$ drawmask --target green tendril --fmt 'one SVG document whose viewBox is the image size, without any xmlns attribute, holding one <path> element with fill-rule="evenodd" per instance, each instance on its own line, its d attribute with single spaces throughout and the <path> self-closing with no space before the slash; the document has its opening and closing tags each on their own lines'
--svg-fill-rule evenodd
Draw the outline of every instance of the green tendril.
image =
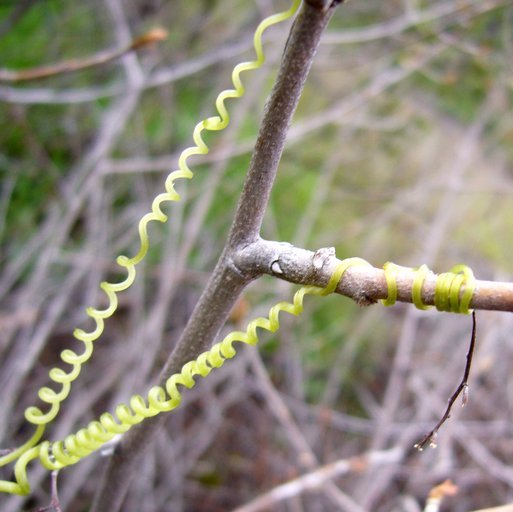
<svg viewBox="0 0 513 512">
<path fill-rule="evenodd" d="M 0 460 L 5 463 L 18 459 L 15 465 L 16 482 L 0 482 L 0 491 L 26 495 L 30 491 L 27 475 L 27 464 L 36 457 L 48 470 L 56 470 L 76 463 L 98 449 L 118 435 L 126 432 L 133 426 L 152 416 L 177 409 L 181 402 L 181 392 L 179 387 L 191 388 L 196 384 L 195 376 L 207 377 L 214 368 L 218 368 L 236 355 L 235 341 L 254 346 L 259 342 L 258 328 L 275 333 L 280 327 L 279 314 L 283 312 L 296 316 L 302 314 L 305 295 L 324 296 L 335 292 L 346 271 L 353 266 L 371 266 L 363 258 L 347 258 L 338 264 L 325 287 L 303 286 L 294 294 L 292 302 L 280 302 L 271 308 L 267 317 L 256 318 L 247 325 L 246 331 L 234 331 L 196 359 L 185 364 L 179 373 L 172 375 L 163 386 L 154 386 L 149 390 L 146 399 L 139 395 L 132 396 L 128 404 L 119 404 L 113 413 L 103 413 L 100 418 L 61 441 L 38 443 L 44 431 L 44 425 L 39 424 L 37 433 L 24 445 Z M 439 275 L 436 280 L 434 303 L 438 310 L 459 313 L 468 313 L 475 286 L 474 276 L 470 268 L 464 265 L 456 265 L 450 272 Z M 397 274 L 402 267 L 389 262 L 383 266 L 388 289 L 388 297 L 382 302 L 386 305 L 393 305 L 397 299 Z M 425 264 L 416 269 L 412 285 L 412 302 L 420 309 L 428 308 L 422 300 L 422 289 L 426 276 L 431 272 Z M 40 392 L 40 398 L 45 401 L 52 398 L 52 391 L 44 387 Z M 63 377 L 59 373 L 56 378 Z"/>
<path fill-rule="evenodd" d="M 412 302 L 417 308 L 421 310 L 426 310 L 430 308 L 424 304 L 422 300 L 422 287 L 426 277 L 429 272 L 429 268 L 425 265 L 421 265 L 415 272 L 414 280 L 412 286 Z"/>
<path fill-rule="evenodd" d="M 385 277 L 387 285 L 388 293 L 387 298 L 382 301 L 383 305 L 387 306 L 391 306 L 395 304 L 397 299 L 397 291 L 396 272 L 395 272 L 398 267 L 397 265 L 391 262 L 386 262 L 383 266 L 385 273 Z"/>
<path fill-rule="evenodd" d="M 107 297 L 108 305 L 103 311 L 89 306 L 85 312 L 95 323 L 94 329 L 89 332 L 76 328 L 72 335 L 84 344 L 84 350 L 80 355 L 69 349 L 62 352 L 61 359 L 72 367 L 68 373 L 58 367 L 50 370 L 49 376 L 52 381 L 60 386 L 60 391 L 55 391 L 47 387 L 42 388 L 38 395 L 43 402 L 49 405 L 49 411 L 43 412 L 39 407 L 30 407 L 24 412 L 27 421 L 37 426 L 36 431 L 29 441 L 6 456 L 0 458 L 0 468 L 18 458 L 15 474 L 17 482 L 0 481 L 0 492 L 19 494 L 28 494 L 30 490 L 24 469 L 30 460 L 40 455 L 48 467 L 61 467 L 60 463 L 52 463 L 53 458 L 76 462 L 74 458 L 67 459 L 67 454 L 73 451 L 73 442 L 85 440 L 94 430 L 84 432 L 76 438 L 67 439 L 63 448 L 59 445 L 52 445 L 51 449 L 44 443 L 35 447 L 44 434 L 45 426 L 55 419 L 59 412 L 61 404 L 69 394 L 72 382 L 79 376 L 83 364 L 91 357 L 94 349 L 93 343 L 102 335 L 104 328 L 104 320 L 114 314 L 118 305 L 117 293 L 128 289 L 136 279 L 136 267 L 145 257 L 150 247 L 150 241 L 148 235 L 148 225 L 155 221 L 163 223 L 167 221 L 167 216 L 162 210 L 163 203 L 180 201 L 180 196 L 173 186 L 177 179 L 192 179 L 193 173 L 186 162 L 191 156 L 208 154 L 209 149 L 202 137 L 202 131 L 222 131 L 228 126 L 230 119 L 225 103 L 226 99 L 237 99 L 242 97 L 245 91 L 240 75 L 244 72 L 258 69 L 263 65 L 265 58 L 263 51 L 262 36 L 266 29 L 293 16 L 299 7 L 301 0 L 293 0 L 291 7 L 287 10 L 264 19 L 258 26 L 254 35 L 254 48 L 257 59 L 236 65 L 232 73 L 232 81 L 234 88 L 222 91 L 218 96 L 215 103 L 218 115 L 204 119 L 195 126 L 193 133 L 194 145 L 182 151 L 178 164 L 179 169 L 170 173 L 165 181 L 165 191 L 157 196 L 152 202 L 151 211 L 143 216 L 138 223 L 138 231 L 140 246 L 136 255 L 130 258 L 121 254 L 115 261 L 126 273 L 126 277 L 122 281 L 113 283 L 105 281 L 99 285 Z M 142 400 L 135 399 L 133 404 L 136 411 L 147 412 Z M 135 417 L 129 418 L 130 413 L 123 408 L 119 411 L 121 416 L 126 417 L 126 422 L 136 422 Z M 156 403 L 161 396 L 157 392 L 149 398 Z M 104 417 L 102 425 L 110 425 L 110 418 Z M 122 428 L 111 425 L 113 430 Z"/>
<path fill-rule="evenodd" d="M 289 9 L 264 19 L 257 28 L 254 35 L 255 60 L 238 64 L 232 71 L 233 89 L 224 90 L 218 96 L 215 103 L 218 115 L 203 119 L 194 127 L 193 138 L 195 145 L 182 151 L 178 164 L 179 169 L 170 173 L 165 180 L 165 191 L 152 200 L 151 211 L 141 218 L 138 225 L 140 247 L 136 255 L 130 258 L 121 254 L 115 261 L 126 272 L 126 277 L 118 283 L 102 282 L 100 287 L 107 297 L 108 305 L 104 310 L 88 307 L 86 312 L 96 325 L 90 333 L 76 328 L 72 335 L 85 346 L 80 354 L 66 348 L 61 354 L 61 360 L 72 367 L 68 372 L 58 368 L 51 368 L 49 378 L 60 387 L 59 392 L 45 386 L 38 391 L 39 399 L 50 406 L 46 413 L 37 407 L 29 407 L 25 412 L 26 420 L 36 426 L 35 432 L 28 441 L 0 459 L 0 467 L 15 461 L 15 482 L 0 480 L 0 492 L 24 495 L 31 493 L 26 470 L 28 463 L 37 458 L 47 469 L 54 470 L 74 464 L 98 449 L 117 435 L 122 434 L 146 418 L 174 410 L 182 402 L 179 387 L 193 388 L 196 376 L 207 377 L 211 371 L 236 355 L 234 341 L 254 346 L 259 340 L 257 328 L 275 333 L 280 327 L 279 314 L 283 312 L 296 316 L 301 315 L 305 295 L 323 296 L 334 292 L 349 267 L 371 264 L 360 258 L 348 258 L 339 263 L 325 287 L 303 286 L 294 294 L 292 302 L 280 302 L 271 308 L 267 318 L 259 317 L 249 323 L 245 332 L 235 330 L 196 359 L 185 364 L 179 373 L 173 375 L 161 386 L 150 388 L 146 398 L 135 394 L 127 404 L 119 404 L 113 413 L 103 413 L 100 418 L 61 441 L 41 441 L 47 425 L 58 415 L 61 403 L 69 396 L 72 383 L 79 375 L 82 367 L 92 356 L 95 342 L 103 333 L 105 320 L 114 314 L 118 305 L 117 294 L 129 288 L 136 278 L 136 267 L 145 257 L 150 247 L 148 225 L 152 222 L 167 222 L 167 216 L 162 210 L 162 204 L 179 201 L 180 197 L 173 186 L 177 179 L 190 179 L 194 176 L 187 163 L 190 156 L 207 154 L 210 150 L 202 137 L 203 130 L 218 131 L 226 128 L 230 119 L 225 103 L 226 99 L 239 99 L 245 92 L 240 76 L 242 72 L 259 69 L 264 62 L 262 35 L 266 29 L 293 16 L 302 0 L 294 0 Z M 434 303 L 438 310 L 468 314 L 475 287 L 475 281 L 471 269 L 464 265 L 456 265 L 450 272 L 438 275 L 435 286 Z M 383 266 L 389 295 L 382 303 L 390 307 L 396 302 L 398 293 L 397 274 L 401 267 L 389 262 Z M 412 285 L 412 302 L 418 309 L 428 309 L 422 299 L 423 284 L 430 271 L 425 264 L 416 269 Z"/>
<path fill-rule="evenodd" d="M 473 272 L 469 267 L 463 264 L 460 264 L 453 267 L 450 272 L 439 274 L 436 279 L 434 298 L 434 303 L 436 310 L 462 314 L 468 314 L 472 312 L 469 308 L 475 289 L 475 281 Z M 414 271 L 415 274 L 413 279 L 411 296 L 412 302 L 418 309 L 425 310 L 430 308 L 430 306 L 425 305 L 422 299 L 422 288 L 427 275 L 431 272 L 425 264 L 416 269 L 408 269 Z M 388 291 L 387 298 L 381 301 L 386 306 L 390 306 L 396 303 L 398 286 L 396 279 L 398 269 L 404 268 L 390 262 L 388 262 L 383 265 Z"/>
<path fill-rule="evenodd" d="M 229 333 L 226 337 L 196 359 L 185 364 L 179 373 L 172 375 L 163 386 L 155 386 L 150 389 L 146 399 L 139 395 L 132 396 L 128 404 L 121 404 L 116 407 L 114 414 L 103 413 L 97 421 L 93 421 L 77 432 L 68 436 L 62 441 L 51 442 L 45 441 L 36 446 L 32 446 L 19 457 L 15 467 L 18 485 L 16 489 L 18 494 L 27 494 L 30 489 L 26 473 L 26 466 L 32 459 L 39 458 L 43 466 L 50 470 L 56 470 L 76 463 L 101 447 L 117 435 L 124 433 L 132 427 L 149 417 L 176 409 L 181 404 L 181 392 L 178 387 L 192 388 L 195 384 L 195 376 L 207 377 L 214 368 L 220 368 L 226 361 L 234 357 L 237 352 L 233 343 L 238 342 L 254 346 L 259 342 L 258 328 L 274 333 L 280 328 L 279 314 L 283 312 L 296 316 L 302 314 L 305 295 L 325 296 L 335 291 L 344 274 L 351 266 L 371 265 L 361 258 L 349 258 L 339 263 L 325 287 L 307 286 L 302 287 L 294 294 L 292 302 L 281 302 L 270 308 L 268 317 L 260 317 L 249 322 L 245 331 L 236 331 Z M 5 492 L 14 492 L 15 487 L 4 487 Z"/>
<path fill-rule="evenodd" d="M 467 314 L 472 313 L 469 308 L 475 288 L 475 281 L 473 272 L 468 266 L 460 264 L 453 267 L 449 273 L 440 274 L 436 280 L 434 301 L 436 308 L 440 311 L 444 311 L 456 313 Z"/>
</svg>

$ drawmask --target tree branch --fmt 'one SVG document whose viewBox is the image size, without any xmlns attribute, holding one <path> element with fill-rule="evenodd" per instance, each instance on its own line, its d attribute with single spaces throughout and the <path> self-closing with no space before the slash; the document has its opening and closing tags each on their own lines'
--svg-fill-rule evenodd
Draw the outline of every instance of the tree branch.
<svg viewBox="0 0 513 512">
<path fill-rule="evenodd" d="M 283 149 L 286 135 L 322 33 L 333 12 L 336 4 L 324 9 L 304 3 L 292 27 L 285 49 L 279 72 L 265 109 L 254 152 L 227 242 L 209 281 L 206 286 L 176 347 L 161 373 L 160 383 L 164 384 L 169 376 L 179 371 L 183 365 L 208 349 L 224 324 L 233 305 L 244 288 L 258 274 L 241 272 L 233 263 L 233 257 L 242 248 L 259 240 L 259 233 Z M 116 511 L 121 508 L 130 480 L 142 453 L 166 418 L 165 414 L 144 421 L 125 434 L 110 460 L 92 508 L 92 512 Z"/>
<path fill-rule="evenodd" d="M 389 450 L 369 452 L 349 459 L 339 459 L 277 486 L 238 508 L 233 512 L 257 512 L 263 510 L 275 510 L 279 503 L 312 490 L 316 490 L 324 486 L 326 482 L 345 474 L 370 470 L 382 465 L 388 465 L 399 462 L 403 458 L 404 454 L 401 448 L 396 447 Z"/>
<path fill-rule="evenodd" d="M 234 220 L 228 239 L 228 249 L 232 250 L 256 241 L 259 237 L 262 223 L 276 175 L 289 127 L 317 48 L 320 37 L 333 11 L 331 7 L 326 13 L 321 9 L 305 4 L 295 22 L 287 41 L 281 68 L 269 100 L 265 106 L 263 118 L 245 182 L 238 204 Z"/>
<path fill-rule="evenodd" d="M 234 255 L 234 262 L 241 272 L 255 275 L 268 274 L 296 284 L 324 287 L 340 261 L 334 255 L 326 257 L 320 269 L 314 263 L 314 256 L 319 253 L 295 247 L 287 243 L 262 240 L 249 245 Z M 370 266 L 355 266 L 348 269 L 335 292 L 353 299 L 360 305 L 368 305 L 388 297 L 388 288 L 383 269 Z M 513 312 L 513 283 L 488 281 L 476 279 L 474 292 L 470 307 L 479 310 L 489 310 Z M 412 303 L 412 286 L 416 274 L 413 269 L 405 267 L 396 267 L 397 297 L 398 302 Z M 422 286 L 422 302 L 427 305 L 434 305 L 435 291 L 437 275 L 428 272 Z"/>
</svg>

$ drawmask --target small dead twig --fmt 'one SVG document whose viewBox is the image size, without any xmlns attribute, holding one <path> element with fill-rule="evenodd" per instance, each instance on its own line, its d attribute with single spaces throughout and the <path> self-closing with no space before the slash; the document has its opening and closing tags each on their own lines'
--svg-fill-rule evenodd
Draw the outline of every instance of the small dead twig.
<svg viewBox="0 0 513 512">
<path fill-rule="evenodd" d="M 469 388 L 468 383 L 476 339 L 476 321 L 475 310 L 472 313 L 472 331 L 470 344 L 466 359 L 466 364 L 463 377 L 458 387 L 448 401 L 448 405 L 444 414 L 437 424 L 429 433 L 424 436 L 420 442 L 413 446 L 422 452 L 426 445 L 435 448 L 437 435 L 440 428 L 449 418 L 454 403 L 460 394 L 462 394 L 462 407 L 466 405 L 468 401 L 468 392 Z"/>
<path fill-rule="evenodd" d="M 62 512 L 62 510 L 58 496 L 57 485 L 58 470 L 56 470 L 51 472 L 51 501 L 49 505 L 45 507 L 39 508 L 34 512 Z"/>
<path fill-rule="evenodd" d="M 23 70 L 0 69 L 0 82 L 14 82 L 27 81 L 44 78 L 56 75 L 70 73 L 105 64 L 117 59 L 130 52 L 163 40 L 167 38 L 167 33 L 164 29 L 158 28 L 154 28 L 145 34 L 135 39 L 127 46 L 120 49 L 104 51 L 82 59 L 73 59 L 54 64 Z"/>
</svg>

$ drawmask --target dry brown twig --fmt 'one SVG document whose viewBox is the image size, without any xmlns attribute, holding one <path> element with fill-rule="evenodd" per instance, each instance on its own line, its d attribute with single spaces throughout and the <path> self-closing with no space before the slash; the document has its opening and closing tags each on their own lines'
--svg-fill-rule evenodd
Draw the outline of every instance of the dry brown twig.
<svg viewBox="0 0 513 512">
<path fill-rule="evenodd" d="M 438 431 L 443 424 L 449 419 L 452 408 L 457 398 L 462 394 L 462 408 L 468 403 L 468 389 L 469 391 L 468 381 L 475 347 L 476 335 L 476 319 L 475 312 L 472 312 L 472 330 L 471 339 L 468 352 L 466 358 L 466 363 L 463 377 L 455 392 L 451 396 L 448 401 L 448 404 L 444 414 L 442 417 L 431 431 L 425 435 L 419 443 L 415 444 L 415 447 L 422 452 L 426 445 L 435 448 Z"/>
<path fill-rule="evenodd" d="M 75 72 L 104 64 L 120 58 L 129 52 L 137 50 L 143 47 L 152 45 L 166 39 L 168 34 L 163 28 L 156 27 L 141 36 L 137 37 L 128 45 L 116 50 L 106 50 L 81 59 L 72 59 L 57 63 L 29 69 L 23 70 L 0 69 L 0 82 L 14 82 L 29 81 L 64 74 Z"/>
<path fill-rule="evenodd" d="M 513 504 L 510 504 L 506 505 L 483 509 L 475 510 L 471 512 L 513 512 Z"/>
<path fill-rule="evenodd" d="M 318 489 L 328 481 L 345 474 L 352 473 L 362 473 L 370 470 L 376 467 L 396 463 L 402 459 L 403 453 L 401 449 L 397 448 L 387 450 L 370 452 L 354 457 L 347 459 L 341 459 L 325 465 L 278 486 L 263 494 L 235 510 L 234 512 L 255 512 L 267 509 L 273 509 L 281 502 L 306 492 Z"/>
</svg>

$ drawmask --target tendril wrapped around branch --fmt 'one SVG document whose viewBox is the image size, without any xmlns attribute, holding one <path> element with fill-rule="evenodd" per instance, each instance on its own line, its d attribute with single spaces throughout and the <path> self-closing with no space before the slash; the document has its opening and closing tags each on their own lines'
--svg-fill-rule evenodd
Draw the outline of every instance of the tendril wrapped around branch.
<svg viewBox="0 0 513 512">
<path fill-rule="evenodd" d="M 235 331 L 230 333 L 221 341 L 212 346 L 210 350 L 200 354 L 198 358 L 185 364 L 179 373 L 172 375 L 166 382 L 164 387 L 156 386 L 149 390 L 146 401 L 141 395 L 136 395 L 131 398 L 128 405 L 122 404 L 116 407 L 114 415 L 107 413 L 103 414 L 98 421 L 93 421 L 86 427 L 58 442 L 42 442 L 39 454 L 40 460 L 47 469 L 55 470 L 74 463 L 96 450 L 116 435 L 127 431 L 132 426 L 160 413 L 172 411 L 181 404 L 181 394 L 178 385 L 190 389 L 195 385 L 195 376 L 207 377 L 213 369 L 221 367 L 225 361 L 234 357 L 237 353 L 233 342 L 239 342 L 250 345 L 256 345 L 259 340 L 257 329 L 262 329 L 274 333 L 280 328 L 279 314 L 285 312 L 298 317 L 302 312 L 305 295 L 327 295 L 333 292 L 347 269 L 355 265 L 371 265 L 361 258 L 348 258 L 340 263 L 331 277 L 326 287 L 304 286 L 294 294 L 292 302 L 280 302 L 271 308 L 267 318 L 259 317 L 251 321 L 247 326 L 246 331 Z"/>
<path fill-rule="evenodd" d="M 437 275 L 435 287 L 434 303 L 437 310 L 442 311 L 465 314 L 470 314 L 471 310 L 469 308 L 475 288 L 475 281 L 473 271 L 463 263 L 455 266 L 448 272 Z M 430 271 L 427 265 L 422 265 L 414 270 L 415 274 L 412 286 L 412 302 L 418 309 L 427 310 L 430 306 L 425 305 L 422 300 L 422 289 L 423 283 L 427 275 Z M 383 266 L 388 289 L 388 297 L 381 302 L 386 306 L 390 306 L 396 303 L 397 297 L 397 289 L 396 274 L 398 269 L 403 268 L 391 262 L 387 262 Z"/>
</svg>

